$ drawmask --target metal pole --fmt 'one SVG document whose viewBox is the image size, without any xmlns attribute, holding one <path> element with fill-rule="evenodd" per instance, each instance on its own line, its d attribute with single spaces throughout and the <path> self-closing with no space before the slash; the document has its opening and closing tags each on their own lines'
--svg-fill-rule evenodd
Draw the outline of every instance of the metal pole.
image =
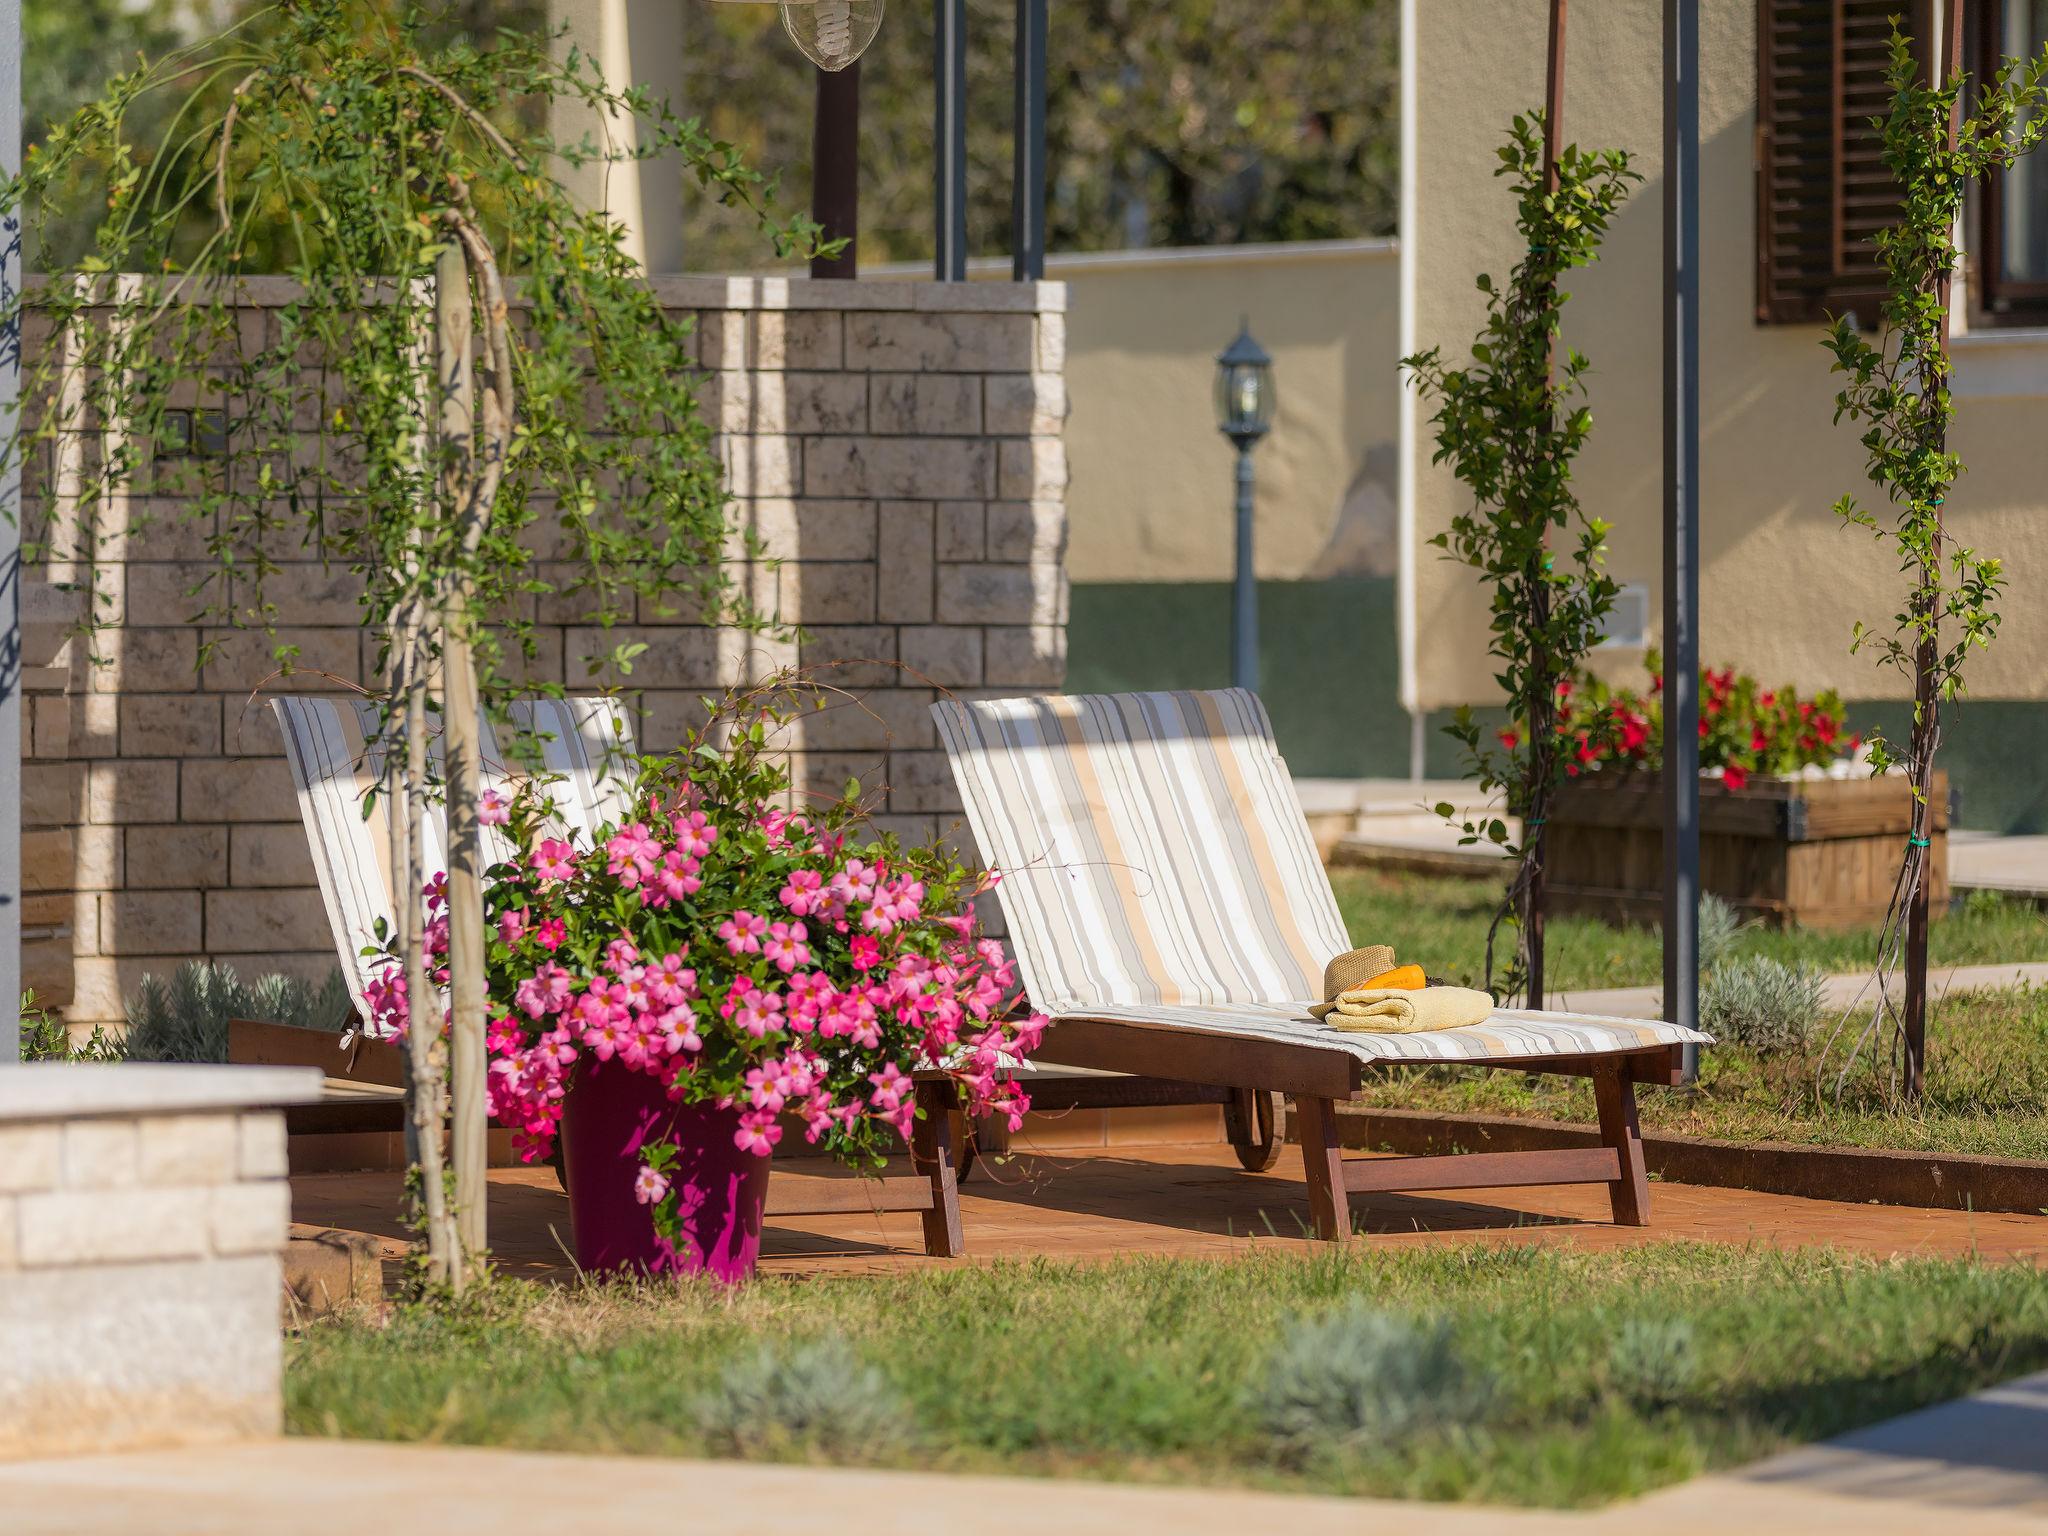
<svg viewBox="0 0 2048 1536">
<path fill-rule="evenodd" d="M 1664 1008 L 1670 1022 L 1696 1026 L 1698 1003 L 1699 797 L 1698 701 L 1699 537 L 1699 86 L 1698 0 L 1666 0 L 1664 18 L 1664 448 L 1663 594 L 1665 647 L 1664 778 L 1665 799 Z M 1697 1048 L 1683 1049 L 1688 1081 L 1697 1071 Z"/>
<path fill-rule="evenodd" d="M 1015 132 L 1013 186 L 1013 278 L 1017 281 L 1035 281 L 1043 278 L 1045 253 L 1047 52 L 1048 46 L 1047 0 L 1016 0 L 1015 101 Z"/>
<path fill-rule="evenodd" d="M 10 445 L 4 481 L 0 479 L 0 803 L 6 807 L 0 815 L 0 1067 L 19 1062 L 21 971 L 21 693 L 22 671 L 20 522 L 22 507 L 19 442 L 20 329 L 11 337 L 0 337 L 0 442 Z M 0 173 L 10 177 L 18 171 L 21 140 L 20 64 L 22 41 L 20 0 L 0 0 Z M 21 294 L 23 278 L 18 210 L 11 231 L 0 232 L 0 298 L 11 302 Z"/>
<path fill-rule="evenodd" d="M 1240 439 L 1237 444 L 1236 489 L 1236 551 L 1231 632 L 1232 640 L 1232 686 L 1256 692 L 1259 687 L 1259 633 L 1254 552 L 1254 473 L 1252 465 L 1252 440 Z"/>
<path fill-rule="evenodd" d="M 966 0 L 935 0 L 934 49 L 934 152 L 935 174 L 934 203 L 935 250 L 934 275 L 939 281 L 965 281 L 967 250 L 966 88 Z"/>
<path fill-rule="evenodd" d="M 844 239 L 849 243 L 837 258 L 813 258 L 810 275 L 815 279 L 852 279 L 856 277 L 859 192 L 859 60 L 840 71 L 817 70 L 814 118 L 812 218 L 823 227 L 826 239 Z"/>
</svg>

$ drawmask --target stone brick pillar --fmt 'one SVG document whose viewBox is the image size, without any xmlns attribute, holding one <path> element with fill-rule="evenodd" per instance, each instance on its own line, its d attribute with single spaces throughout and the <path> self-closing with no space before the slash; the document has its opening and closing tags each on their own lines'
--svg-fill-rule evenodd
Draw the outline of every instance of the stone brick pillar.
<svg viewBox="0 0 2048 1536">
<path fill-rule="evenodd" d="M 34 1064 L 0 1072 L 0 1458 L 112 1450 L 143 1445 L 276 1434 L 281 1426 L 281 1264 L 290 1224 L 282 1105 L 317 1099 L 320 1075 L 312 1069 Z"/>
</svg>

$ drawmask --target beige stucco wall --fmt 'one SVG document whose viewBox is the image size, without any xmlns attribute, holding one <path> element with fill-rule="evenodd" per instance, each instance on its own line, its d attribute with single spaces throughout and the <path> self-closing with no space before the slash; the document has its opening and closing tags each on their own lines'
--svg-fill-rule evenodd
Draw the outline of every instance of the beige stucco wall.
<svg viewBox="0 0 2048 1536">
<path fill-rule="evenodd" d="M 1702 6 L 1702 656 L 1862 698 L 1903 696 L 1903 681 L 1847 650 L 1855 620 L 1888 626 L 1902 588 L 1895 562 L 1866 533 L 1841 526 L 1830 507 L 1843 492 L 1867 490 L 1854 430 L 1831 425 L 1833 385 L 1819 327 L 1760 327 L 1753 320 L 1755 11 L 1753 0 L 1709 0 Z M 1571 12 L 1567 77 L 1567 135 L 1583 145 L 1628 147 L 1645 177 L 1616 222 L 1601 262 L 1573 280 L 1566 339 L 1592 358 L 1595 429 L 1577 478 L 1586 510 L 1614 523 L 1612 569 L 1621 580 L 1646 582 L 1659 612 L 1661 485 L 1661 6 L 1654 0 L 1611 0 Z M 1504 273 L 1518 255 L 1508 194 L 1492 174 L 1508 117 L 1542 101 L 1545 8 L 1474 0 L 1410 0 L 1411 186 L 1405 235 L 1411 245 L 1414 340 L 1460 356 L 1484 313 L 1472 279 L 1481 271 Z M 2048 341 L 1974 338 L 1958 343 L 1959 420 L 1954 445 L 1970 468 L 1949 505 L 1952 530 L 1965 543 L 2005 558 L 2012 585 L 1997 645 L 1970 665 L 1973 694 L 1990 699 L 2048 695 L 2048 607 L 2036 599 L 2048 579 L 2048 432 Z M 1483 597 L 1471 572 L 1438 559 L 1426 543 L 1465 502 L 1447 470 L 1430 465 L 1426 416 L 1417 420 L 1407 468 L 1412 477 L 1414 636 L 1409 702 L 1427 708 L 1492 698 Z"/>
<path fill-rule="evenodd" d="M 1257 565 L 1261 576 L 1281 579 L 1340 574 L 1393 574 L 1395 561 L 1398 264 L 1391 242 L 1346 242 L 1070 258 L 1048 264 L 1069 289 L 1069 573 L 1076 582 L 1226 580 L 1233 570 L 1232 448 L 1216 429 L 1212 396 L 1216 354 L 1233 339 L 1241 316 L 1273 357 L 1279 406 L 1272 433 L 1258 449 Z"/>
<path fill-rule="evenodd" d="M 1054 259 L 1047 270 L 1069 286 L 1069 573 L 1076 582 L 1226 580 L 1232 571 L 1232 449 L 1216 430 L 1212 397 L 1215 355 L 1234 337 L 1241 316 L 1273 357 L 1279 405 L 1272 435 L 1258 448 L 1258 573 L 1283 580 L 1325 574 L 1393 574 L 1395 549 L 1398 266 L 1392 242 L 1349 241 Z"/>
</svg>

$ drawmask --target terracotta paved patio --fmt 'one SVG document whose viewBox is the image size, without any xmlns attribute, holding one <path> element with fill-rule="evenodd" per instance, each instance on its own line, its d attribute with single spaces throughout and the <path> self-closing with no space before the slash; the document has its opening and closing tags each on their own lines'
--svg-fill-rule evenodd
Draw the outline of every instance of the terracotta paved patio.
<svg viewBox="0 0 2048 1536">
<path fill-rule="evenodd" d="M 1226 1146 L 1199 1144 L 1020 1155 L 998 1169 L 978 1168 L 961 1192 L 968 1256 L 949 1262 L 924 1256 L 915 1214 L 873 1213 L 769 1218 L 762 1270 L 794 1274 L 883 1272 L 917 1266 L 1033 1256 L 1092 1259 L 1129 1255 L 1223 1256 L 1253 1248 L 1310 1249 L 1298 1151 L 1290 1148 L 1271 1174 L 1244 1174 Z M 1378 1245 L 1488 1241 L 1557 1242 L 1600 1248 L 1672 1238 L 1833 1248 L 1875 1254 L 1979 1255 L 1990 1260 L 2048 1261 L 2048 1216 L 1982 1214 L 1812 1200 L 1659 1182 L 1652 1185 L 1653 1226 L 1643 1230 L 1611 1227 L 1603 1186 L 1465 1192 L 1454 1198 L 1392 1195 L 1354 1198 L 1354 1219 L 1363 1241 Z M 496 1169 L 491 1176 L 490 1231 L 493 1250 L 509 1272 L 538 1278 L 567 1276 L 568 1205 L 550 1169 Z M 404 1250 L 396 1173 L 305 1174 L 292 1180 L 297 1231 L 333 1227 L 375 1234 L 394 1258 Z"/>
</svg>

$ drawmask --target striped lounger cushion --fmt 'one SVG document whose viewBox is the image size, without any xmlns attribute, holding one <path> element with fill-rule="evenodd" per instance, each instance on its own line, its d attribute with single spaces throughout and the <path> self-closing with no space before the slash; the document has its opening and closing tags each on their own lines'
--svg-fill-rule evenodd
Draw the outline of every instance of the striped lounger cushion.
<svg viewBox="0 0 2048 1536">
<path fill-rule="evenodd" d="M 364 802 L 383 772 L 376 705 L 362 698 L 287 697 L 272 699 L 343 973 L 359 1008 L 368 1009 L 363 986 L 370 977 L 361 952 L 374 943 L 379 920 L 389 929 L 395 915 L 388 822 L 381 798 L 365 816 Z M 621 705 L 608 698 L 521 701 L 510 708 L 520 745 L 512 755 L 502 751 L 489 721 L 482 726 L 485 785 L 509 791 L 532 768 L 563 779 L 549 787 L 555 813 L 564 826 L 588 839 L 602 826 L 616 822 L 631 803 L 633 737 Z M 430 873 L 446 869 L 445 821 L 429 816 L 423 862 Z M 499 828 L 485 827 L 485 858 L 493 864 L 514 854 Z M 439 758 L 438 735 L 430 750 Z"/>
<path fill-rule="evenodd" d="M 1479 1027 L 1411 1034 L 1350 1034 L 1328 1028 L 1307 1015 L 1328 959 L 1352 947 L 1263 707 L 1253 693 L 1234 690 L 938 702 L 933 709 L 981 856 L 1000 876 L 997 894 L 1033 1005 L 1052 1016 L 1245 1036 L 1343 1051 L 1369 1061 L 1482 1061 L 1628 1052 L 1710 1038 L 1669 1023 L 1504 1008 Z"/>
</svg>

